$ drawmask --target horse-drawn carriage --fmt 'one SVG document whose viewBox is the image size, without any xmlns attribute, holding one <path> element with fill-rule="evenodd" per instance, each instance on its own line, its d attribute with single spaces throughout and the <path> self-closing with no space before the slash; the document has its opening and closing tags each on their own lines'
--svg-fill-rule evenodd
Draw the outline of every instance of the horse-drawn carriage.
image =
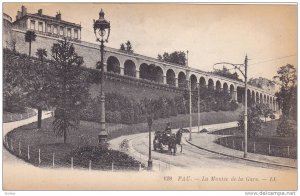
<svg viewBox="0 0 300 196">
<path fill-rule="evenodd" d="M 180 128 L 176 133 L 176 134 L 171 132 L 171 130 L 169 131 L 156 131 L 155 134 L 153 142 L 154 151 L 160 150 L 160 152 L 163 152 L 165 146 L 166 147 L 167 145 L 169 151 L 174 155 L 176 154 L 177 148 L 177 144 L 181 146 L 181 150 L 182 152 L 182 147 L 181 142 L 182 132 Z"/>
</svg>

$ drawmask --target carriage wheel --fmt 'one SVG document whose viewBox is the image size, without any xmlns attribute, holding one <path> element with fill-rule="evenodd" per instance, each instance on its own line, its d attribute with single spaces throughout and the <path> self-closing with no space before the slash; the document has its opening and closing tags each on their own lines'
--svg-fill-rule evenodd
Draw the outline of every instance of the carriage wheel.
<svg viewBox="0 0 300 196">
<path fill-rule="evenodd" d="M 163 146 L 161 142 L 160 145 L 160 152 L 163 152 Z"/>
</svg>

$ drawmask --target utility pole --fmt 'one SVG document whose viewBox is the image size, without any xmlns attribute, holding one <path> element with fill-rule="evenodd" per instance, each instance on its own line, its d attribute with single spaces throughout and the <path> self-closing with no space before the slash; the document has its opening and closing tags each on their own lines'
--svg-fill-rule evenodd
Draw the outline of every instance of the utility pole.
<svg viewBox="0 0 300 196">
<path fill-rule="evenodd" d="M 248 144 L 247 140 L 248 136 L 247 138 L 248 133 L 247 126 L 247 89 L 248 91 L 247 86 L 248 86 L 247 83 L 247 67 L 248 59 L 247 55 L 246 55 L 244 63 L 245 67 L 245 76 L 244 74 L 245 78 L 245 105 L 244 122 L 244 127 L 245 125 L 244 132 L 245 132 L 244 135 L 245 144 L 244 151 L 244 158 L 248 157 L 247 156 L 247 142 Z"/>
<path fill-rule="evenodd" d="M 243 144 L 244 150 L 244 158 L 248 157 L 247 156 L 248 133 L 247 126 L 247 92 L 248 90 L 247 85 L 248 87 L 247 80 L 247 74 L 248 58 L 246 54 L 245 59 L 243 64 L 236 64 L 225 62 L 223 62 L 215 63 L 214 66 L 217 65 L 230 65 L 234 67 L 236 69 L 240 71 L 240 72 L 244 77 L 244 82 L 245 88 L 244 99 L 243 99 L 245 107 L 244 114 L 244 140 Z M 243 67 L 244 67 L 244 71 L 240 68 Z"/>
<path fill-rule="evenodd" d="M 198 99 L 198 105 L 197 103 L 198 109 L 198 133 L 200 133 L 200 81 L 198 84 L 198 97 L 197 101 Z"/>
<path fill-rule="evenodd" d="M 191 84 L 191 80 L 189 80 L 189 119 L 190 125 L 189 130 L 190 128 L 190 134 L 189 141 L 192 141 L 192 104 L 191 97 L 192 99 L 191 93 L 192 95 L 191 91 L 192 92 Z"/>
<path fill-rule="evenodd" d="M 188 78 L 188 83 L 189 99 L 189 141 L 192 141 L 192 100 L 191 102 L 192 95 L 191 97 L 192 90 L 191 83 L 190 74 L 187 74 Z M 188 55 L 189 51 L 187 49 L 187 68 L 188 66 Z M 190 73 L 189 71 L 188 73 Z"/>
</svg>

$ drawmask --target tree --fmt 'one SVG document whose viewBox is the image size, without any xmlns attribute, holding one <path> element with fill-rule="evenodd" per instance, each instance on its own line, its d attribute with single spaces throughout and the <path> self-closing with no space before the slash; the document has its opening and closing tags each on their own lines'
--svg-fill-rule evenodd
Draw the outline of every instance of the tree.
<svg viewBox="0 0 300 196">
<path fill-rule="evenodd" d="M 279 120 L 279 122 L 276 131 L 278 135 L 282 137 L 291 136 L 296 136 L 297 132 L 297 122 L 295 120 L 291 120 L 284 116 L 282 116 Z"/>
<path fill-rule="evenodd" d="M 274 112 L 267 104 L 261 103 L 257 104 L 256 103 L 256 108 L 259 113 L 263 118 L 264 116 L 265 122 L 266 124 L 266 120 L 269 116 L 272 120 L 274 116 Z"/>
<path fill-rule="evenodd" d="M 283 115 L 287 118 L 291 117 L 290 116 L 290 112 L 292 108 L 292 102 L 296 103 L 292 100 L 296 100 L 296 95 L 297 89 L 296 91 L 297 85 L 297 76 L 295 67 L 293 65 L 287 64 L 287 65 L 280 67 L 278 71 L 277 72 L 277 76 L 273 77 L 275 83 L 279 85 L 280 87 L 280 91 L 276 93 L 277 99 L 279 106 L 282 110 Z"/>
<path fill-rule="evenodd" d="M 165 62 L 173 63 L 185 66 L 186 64 L 186 56 L 185 52 L 181 51 L 175 51 L 171 53 L 170 54 L 166 52 L 163 53 L 163 55 L 158 54 L 158 60 L 167 61 Z"/>
<path fill-rule="evenodd" d="M 126 47 L 126 51 L 132 53 L 134 52 L 130 41 L 129 40 L 125 43 Z"/>
<path fill-rule="evenodd" d="M 123 42 L 120 46 L 120 50 L 125 51 L 126 49 L 124 44 Z"/>
<path fill-rule="evenodd" d="M 120 50 L 130 53 L 133 53 L 134 51 L 130 41 L 129 40 L 124 44 L 123 42 L 120 46 Z"/>
<path fill-rule="evenodd" d="M 38 48 L 36 52 L 36 55 L 42 62 L 46 56 L 47 58 L 47 53 L 46 49 Z"/>
<path fill-rule="evenodd" d="M 28 65 L 24 61 L 20 61 L 20 58 L 11 58 L 11 56 L 7 54 L 9 52 L 6 50 L 4 50 L 3 61 L 3 105 L 4 111 L 13 112 L 23 112 L 25 104 L 26 96 L 28 93 L 24 87 L 25 86 L 27 81 L 26 80 L 24 76 L 24 67 Z"/>
<path fill-rule="evenodd" d="M 67 139 L 67 133 L 71 130 L 78 128 L 79 118 L 80 111 L 85 104 L 86 99 L 89 95 L 88 92 L 87 77 L 86 72 L 82 72 L 82 68 L 81 70 L 80 67 L 83 63 L 83 58 L 76 53 L 73 45 L 65 39 L 53 45 L 52 50 L 52 57 L 55 61 L 54 65 L 53 74 L 55 76 L 52 82 L 51 97 L 52 95 L 53 104 L 56 108 L 55 113 L 53 124 L 53 131 L 55 132 L 56 136 L 63 137 L 64 143 L 66 143 Z"/>
<path fill-rule="evenodd" d="M 260 118 L 260 114 L 257 108 L 257 105 L 252 105 L 252 106 L 248 108 L 247 113 L 247 118 L 248 116 L 247 122 L 248 136 L 247 136 L 248 138 L 253 137 L 255 137 L 257 133 L 261 131 L 261 127 L 262 121 Z M 244 130 L 244 112 L 242 112 L 239 116 L 238 125 L 239 129 L 243 132 Z"/>
<path fill-rule="evenodd" d="M 27 31 L 25 34 L 25 42 L 28 42 L 29 44 L 29 56 L 31 56 L 31 43 L 36 40 L 36 35 L 34 31 Z"/>
</svg>

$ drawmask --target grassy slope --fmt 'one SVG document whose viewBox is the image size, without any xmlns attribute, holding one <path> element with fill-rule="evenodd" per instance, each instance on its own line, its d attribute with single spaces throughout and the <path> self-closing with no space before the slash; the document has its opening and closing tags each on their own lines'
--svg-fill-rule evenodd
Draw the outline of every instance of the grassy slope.
<svg viewBox="0 0 300 196">
<path fill-rule="evenodd" d="M 262 129 L 260 133 L 255 137 L 248 138 L 248 148 L 249 152 L 254 152 L 254 141 L 256 146 L 256 153 L 261 154 L 269 155 L 269 143 L 271 146 L 271 155 L 276 156 L 293 158 L 297 158 L 297 137 L 281 137 L 277 136 L 276 129 L 278 124 L 278 120 L 273 120 L 275 121 L 270 121 L 262 124 Z M 234 135 L 227 137 L 227 146 L 224 138 L 220 144 L 229 148 L 233 148 L 233 144 L 232 139 L 235 143 L 234 148 L 242 151 L 242 142 L 244 139 L 242 132 L 236 128 L 227 129 L 221 130 L 214 132 L 214 134 Z M 288 155 L 287 150 L 287 145 L 290 149 L 290 155 Z"/>
<path fill-rule="evenodd" d="M 65 156 L 69 154 L 74 149 L 80 146 L 87 145 L 85 144 L 93 145 L 97 144 L 97 138 L 100 128 L 99 123 L 83 121 L 80 122 L 80 129 L 71 131 L 68 135 L 67 142 L 68 143 L 64 144 L 62 138 L 57 138 L 52 130 L 52 126 L 53 118 L 50 118 L 43 120 L 41 131 L 36 129 L 38 123 L 34 123 L 17 128 L 8 134 L 9 139 L 13 142 L 14 149 L 14 153 L 18 155 L 18 145 L 21 141 L 22 156 L 26 158 L 27 146 L 30 146 L 31 161 L 38 162 L 38 149 L 41 149 L 43 159 L 49 159 L 50 164 L 51 162 L 52 153 L 55 153 L 56 162 L 63 161 Z M 122 135 L 131 134 L 148 131 L 148 127 L 146 123 L 141 123 L 139 124 L 130 125 L 110 124 L 106 124 L 106 127 L 109 132 L 109 139 L 115 138 Z M 237 120 L 237 118 L 242 109 L 241 107 L 237 111 L 231 112 L 213 112 L 201 113 L 201 124 L 208 124 L 228 122 Z M 167 122 L 172 122 L 172 128 L 184 127 L 189 125 L 189 115 L 178 115 L 178 116 L 165 119 L 158 119 L 153 122 L 153 130 L 164 129 Z M 197 114 L 193 114 L 193 125 L 197 125 Z"/>
</svg>

